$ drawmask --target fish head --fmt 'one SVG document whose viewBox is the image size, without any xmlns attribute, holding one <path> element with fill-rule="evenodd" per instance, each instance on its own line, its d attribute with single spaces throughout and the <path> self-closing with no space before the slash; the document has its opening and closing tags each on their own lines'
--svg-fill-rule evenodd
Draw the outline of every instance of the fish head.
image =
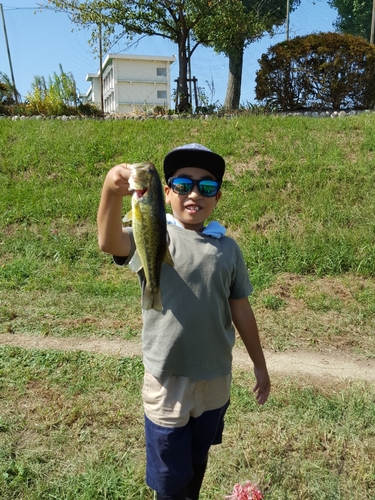
<svg viewBox="0 0 375 500">
<path fill-rule="evenodd" d="M 145 195 L 150 188 L 153 180 L 158 174 L 154 165 L 150 162 L 146 162 L 144 163 L 137 163 L 129 166 L 131 173 L 129 180 L 129 190 L 134 192 L 136 196 L 141 197 Z"/>
</svg>

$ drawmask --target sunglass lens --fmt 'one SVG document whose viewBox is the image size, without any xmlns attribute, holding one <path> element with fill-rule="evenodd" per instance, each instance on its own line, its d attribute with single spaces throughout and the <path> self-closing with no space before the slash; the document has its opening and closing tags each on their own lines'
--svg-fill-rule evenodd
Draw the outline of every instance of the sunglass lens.
<svg viewBox="0 0 375 500">
<path fill-rule="evenodd" d="M 190 192 L 192 188 L 193 183 L 191 179 L 185 178 L 176 178 L 172 180 L 172 190 L 179 194 L 186 194 Z"/>
<path fill-rule="evenodd" d="M 202 195 L 206 196 L 207 197 L 211 197 L 216 195 L 219 189 L 219 186 L 217 182 L 213 180 L 203 180 L 199 182 L 199 189 Z"/>
</svg>

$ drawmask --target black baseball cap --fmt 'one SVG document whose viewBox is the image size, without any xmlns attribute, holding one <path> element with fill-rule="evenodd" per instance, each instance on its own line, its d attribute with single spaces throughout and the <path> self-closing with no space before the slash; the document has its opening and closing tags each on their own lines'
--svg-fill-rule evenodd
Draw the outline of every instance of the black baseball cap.
<svg viewBox="0 0 375 500">
<path fill-rule="evenodd" d="M 225 160 L 219 155 L 202 145 L 195 143 L 191 143 L 175 148 L 167 154 L 164 160 L 164 174 L 167 182 L 174 172 L 179 169 L 185 167 L 196 167 L 204 169 L 213 174 L 221 184 L 225 169 Z"/>
</svg>

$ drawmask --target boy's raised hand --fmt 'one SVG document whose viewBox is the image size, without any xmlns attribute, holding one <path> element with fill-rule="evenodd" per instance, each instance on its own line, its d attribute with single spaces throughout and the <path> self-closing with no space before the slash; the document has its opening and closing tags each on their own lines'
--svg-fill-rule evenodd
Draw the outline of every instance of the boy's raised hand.
<svg viewBox="0 0 375 500">
<path fill-rule="evenodd" d="M 121 196 L 128 196 L 133 194 L 133 191 L 129 191 L 129 178 L 132 172 L 129 170 L 130 164 L 125 163 L 121 163 L 110 169 L 107 175 L 105 180 L 104 187 Z"/>
<path fill-rule="evenodd" d="M 121 163 L 110 169 L 106 176 L 103 187 L 97 217 L 99 248 L 103 251 L 115 256 L 128 256 L 131 249 L 131 244 L 129 236 L 122 228 L 122 207 L 123 197 L 132 195 L 133 191 L 129 191 L 129 179 L 131 172 L 128 168 L 129 164 Z"/>
</svg>

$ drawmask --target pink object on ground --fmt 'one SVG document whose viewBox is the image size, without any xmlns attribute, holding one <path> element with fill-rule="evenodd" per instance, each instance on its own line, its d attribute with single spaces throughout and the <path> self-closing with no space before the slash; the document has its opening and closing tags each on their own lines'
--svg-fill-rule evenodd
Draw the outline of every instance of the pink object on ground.
<svg viewBox="0 0 375 500">
<path fill-rule="evenodd" d="M 259 489 L 251 481 L 247 481 L 244 485 L 237 483 L 234 487 L 231 495 L 224 497 L 228 500 L 262 500 L 263 496 Z"/>
</svg>

